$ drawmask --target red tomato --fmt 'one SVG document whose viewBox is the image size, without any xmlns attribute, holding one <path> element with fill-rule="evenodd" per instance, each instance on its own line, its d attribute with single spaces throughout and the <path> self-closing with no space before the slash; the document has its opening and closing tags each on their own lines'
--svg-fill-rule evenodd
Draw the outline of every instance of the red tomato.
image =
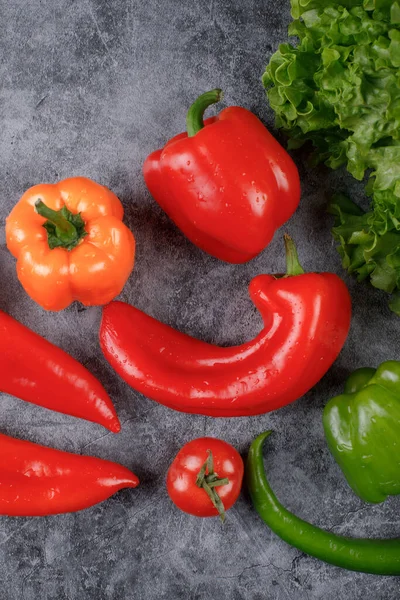
<svg viewBox="0 0 400 600">
<path fill-rule="evenodd" d="M 240 492 L 243 477 L 244 467 L 242 459 L 236 449 L 224 441 L 210 437 L 205 437 L 193 440 L 185 445 L 177 454 L 167 474 L 167 490 L 172 501 L 183 511 L 196 516 L 203 517 L 220 516 L 224 520 L 224 510 L 228 510 L 236 501 Z M 218 511 L 209 495 L 211 489 L 212 497 L 216 493 L 223 505 Z M 222 485 L 214 486 L 215 480 L 225 479 L 229 481 Z M 203 470 L 203 478 L 201 474 L 202 466 Z M 200 481 L 196 482 L 200 474 Z M 210 463 L 210 452 L 212 458 Z M 207 463 L 207 467 L 203 467 Z"/>
</svg>

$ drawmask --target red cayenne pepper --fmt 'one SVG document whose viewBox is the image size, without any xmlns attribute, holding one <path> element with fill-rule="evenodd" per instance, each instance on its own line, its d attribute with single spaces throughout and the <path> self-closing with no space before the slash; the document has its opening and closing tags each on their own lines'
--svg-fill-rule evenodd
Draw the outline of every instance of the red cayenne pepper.
<svg viewBox="0 0 400 600">
<path fill-rule="evenodd" d="M 0 434 L 0 516 L 40 516 L 78 511 L 103 501 L 121 489 L 128 487 L 135 488 L 139 483 L 138 477 L 126 468 L 113 462 L 93 457 L 78 455 L 56 450 L 33 443 L 16 439 Z"/>
<path fill-rule="evenodd" d="M 347 337 L 351 315 L 351 301 L 346 285 L 337 275 L 330 273 L 305 273 L 298 262 L 297 253 L 292 240 L 286 235 L 287 275 L 279 278 L 269 275 L 256 276 L 250 283 L 250 296 L 264 319 L 264 328 L 254 340 L 235 347 L 217 347 L 179 332 L 125 303 L 113 302 L 104 308 L 100 332 L 100 342 L 104 354 L 111 365 L 127 383 L 150 398 L 179 411 L 214 416 L 230 417 L 262 414 L 279 408 L 299 398 L 314 386 L 328 370 L 338 355 Z"/>
<path fill-rule="evenodd" d="M 116 433 L 120 431 L 120 424 L 111 400 L 101 384 L 85 367 L 65 352 L 29 329 L 2 311 L 0 311 L 0 391 L 17 397 L 23 400 L 66 414 L 93 421 Z"/>
</svg>

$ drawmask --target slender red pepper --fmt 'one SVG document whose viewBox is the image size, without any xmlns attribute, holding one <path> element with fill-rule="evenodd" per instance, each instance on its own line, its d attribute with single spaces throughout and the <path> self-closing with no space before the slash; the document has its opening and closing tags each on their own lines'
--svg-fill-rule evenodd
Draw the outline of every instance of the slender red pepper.
<svg viewBox="0 0 400 600">
<path fill-rule="evenodd" d="M 16 439 L 0 434 L 0 515 L 13 516 L 40 516 L 78 511 L 103 501 L 122 488 L 138 486 L 139 479 L 128 469 L 113 462 L 93 457 L 78 455 L 46 447 L 33 443 Z"/>
<path fill-rule="evenodd" d="M 229 417 L 261 414 L 281 407 L 299 398 L 314 386 L 334 362 L 347 337 L 351 314 L 351 300 L 345 284 L 337 275 L 330 273 L 304 273 L 299 264 L 293 244 L 289 237 L 286 241 L 287 249 L 287 276 L 278 279 L 270 275 L 258 275 L 250 282 L 250 296 L 264 319 L 264 328 L 255 339 L 242 345 L 228 348 L 211 345 L 183 334 L 122 302 L 113 302 L 104 308 L 100 332 L 100 342 L 105 357 L 127 383 L 149 397 L 176 410 L 206 415 Z"/>
<path fill-rule="evenodd" d="M 49 409 L 98 423 L 115 433 L 120 431 L 120 424 L 111 400 L 100 382 L 81 364 L 61 349 L 52 344 L 5 313 L 0 310 L 0 391 Z"/>
<path fill-rule="evenodd" d="M 152 153 L 146 160 L 143 167 L 144 177 L 150 193 L 168 215 L 192 242 L 213 256 L 231 263 L 242 263 L 250 260 L 262 251 L 270 242 L 276 229 L 288 220 L 297 208 L 300 198 L 300 182 L 297 168 L 288 154 L 254 114 L 244 108 L 233 106 L 226 108 L 218 116 L 203 121 L 203 113 L 208 106 L 219 101 L 222 96 L 221 90 L 215 89 L 200 96 L 189 110 L 187 117 L 187 132 L 174 137 L 163 148 Z"/>
</svg>

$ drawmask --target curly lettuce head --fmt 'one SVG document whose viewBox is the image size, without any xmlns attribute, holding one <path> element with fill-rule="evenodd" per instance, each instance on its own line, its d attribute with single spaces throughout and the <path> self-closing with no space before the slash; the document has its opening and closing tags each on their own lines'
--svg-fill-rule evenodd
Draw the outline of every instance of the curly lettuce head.
<svg viewBox="0 0 400 600">
<path fill-rule="evenodd" d="M 324 162 L 334 170 L 343 164 L 356 179 L 362 180 L 368 172 L 367 192 L 372 198 L 371 211 L 364 214 L 341 196 L 330 208 L 337 218 L 333 232 L 339 243 L 344 267 L 358 275 L 359 279 L 369 279 L 372 284 L 391 293 L 400 289 L 400 3 L 387 0 L 344 0 L 337 2 L 330 0 L 292 0 L 292 15 L 295 20 L 289 25 L 289 34 L 298 38 L 298 45 L 282 44 L 272 57 L 263 78 L 270 104 L 275 111 L 277 126 L 284 129 L 290 139 L 289 147 L 295 148 L 310 140 L 315 148 L 315 160 Z M 392 300 L 392 309 L 400 314 L 400 299 Z"/>
</svg>

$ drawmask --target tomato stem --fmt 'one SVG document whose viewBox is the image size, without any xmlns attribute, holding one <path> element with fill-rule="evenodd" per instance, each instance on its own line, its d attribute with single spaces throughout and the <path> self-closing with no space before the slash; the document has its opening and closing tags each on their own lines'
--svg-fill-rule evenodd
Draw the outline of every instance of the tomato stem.
<svg viewBox="0 0 400 600">
<path fill-rule="evenodd" d="M 211 450 L 208 450 L 208 456 L 201 468 L 196 479 L 196 485 L 204 489 L 220 516 L 222 523 L 225 521 L 225 509 L 222 501 L 217 492 L 214 488 L 220 486 L 229 484 L 229 478 L 223 478 L 219 479 L 217 473 L 214 472 L 214 462 Z"/>
<path fill-rule="evenodd" d="M 229 483 L 229 479 L 228 478 L 225 478 L 217 480 L 213 481 L 209 481 L 207 485 L 211 488 L 223 485 L 227 485 Z"/>
</svg>

